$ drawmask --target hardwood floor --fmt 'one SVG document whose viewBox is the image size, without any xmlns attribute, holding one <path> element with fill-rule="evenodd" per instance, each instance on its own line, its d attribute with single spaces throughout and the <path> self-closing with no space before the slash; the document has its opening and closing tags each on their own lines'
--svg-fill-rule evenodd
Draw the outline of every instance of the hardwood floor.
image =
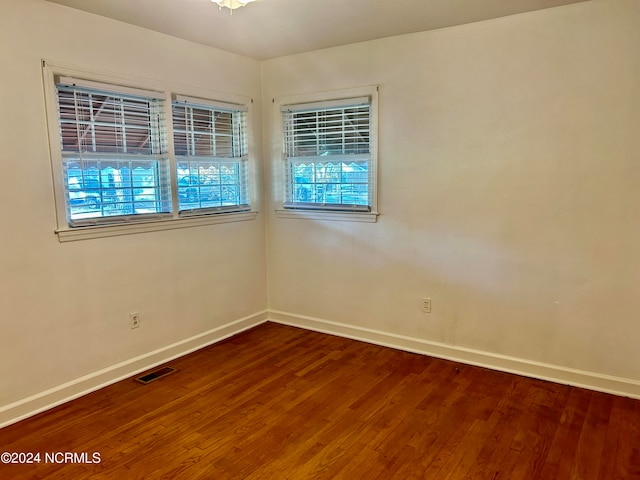
<svg viewBox="0 0 640 480">
<path fill-rule="evenodd" d="M 561 480 L 570 479 L 628 480 L 640 477 L 640 401 L 516 376 L 285 326 L 268 323 L 170 363 L 178 372 L 146 385 L 128 379 L 41 414 L 0 430 L 0 451 L 41 453 L 40 464 L 0 464 L 0 479 L 279 479 L 493 479 Z M 99 454 L 99 463 L 73 463 L 95 459 L 93 453 Z M 64 452 L 76 453 L 65 462 Z"/>
</svg>

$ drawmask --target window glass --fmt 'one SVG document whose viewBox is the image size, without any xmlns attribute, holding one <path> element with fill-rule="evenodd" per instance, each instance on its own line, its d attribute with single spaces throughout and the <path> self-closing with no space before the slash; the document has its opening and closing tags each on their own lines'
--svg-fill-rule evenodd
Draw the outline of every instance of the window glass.
<svg viewBox="0 0 640 480">
<path fill-rule="evenodd" d="M 371 103 L 369 98 L 356 98 L 339 102 L 287 105 L 283 107 L 283 117 L 286 170 L 286 193 L 285 208 L 369 211 L 372 205 L 371 136 Z"/>
<path fill-rule="evenodd" d="M 240 109 L 229 110 L 214 106 L 200 105 L 187 101 L 176 101 L 173 105 L 173 126 L 176 161 L 179 209 L 182 214 L 192 211 L 212 210 L 217 211 L 235 211 L 249 208 L 247 172 L 247 159 L 246 112 Z"/>
<path fill-rule="evenodd" d="M 69 223 L 73 226 L 99 222 L 106 218 L 171 212 L 171 200 L 168 170 L 167 142 L 163 127 L 163 100 L 151 97 L 135 96 L 58 83 L 57 94 L 66 206 Z"/>
</svg>

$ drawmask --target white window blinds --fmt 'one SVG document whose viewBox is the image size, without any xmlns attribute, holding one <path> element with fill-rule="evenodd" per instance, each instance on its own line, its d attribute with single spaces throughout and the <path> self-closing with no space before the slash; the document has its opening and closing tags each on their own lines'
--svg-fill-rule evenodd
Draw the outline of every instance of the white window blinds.
<svg viewBox="0 0 640 480">
<path fill-rule="evenodd" d="M 176 160 L 178 197 L 180 215 L 186 215 L 213 212 L 225 212 L 249 210 L 248 167 L 247 110 L 244 106 L 177 96 L 172 107 L 174 144 Z"/>
<path fill-rule="evenodd" d="M 282 106 L 286 179 L 286 189 L 285 208 L 349 211 L 371 211 L 371 102 L 369 96 L 349 99 Z"/>
<path fill-rule="evenodd" d="M 109 86 L 83 86 L 60 79 L 56 85 L 67 216 L 71 226 L 77 226 L 125 221 L 135 218 L 157 216 L 171 212 L 171 198 L 163 101 L 154 94 L 135 93 L 111 91 Z"/>
</svg>

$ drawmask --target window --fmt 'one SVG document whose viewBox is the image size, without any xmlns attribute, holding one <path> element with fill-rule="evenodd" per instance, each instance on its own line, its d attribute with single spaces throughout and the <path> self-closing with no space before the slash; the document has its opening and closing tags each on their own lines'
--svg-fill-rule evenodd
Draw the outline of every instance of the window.
<svg viewBox="0 0 640 480">
<path fill-rule="evenodd" d="M 297 103 L 285 103 L 281 105 L 283 132 L 284 160 L 284 193 L 283 206 L 285 210 L 362 213 L 376 212 L 376 174 L 375 92 L 368 95 L 332 100 Z"/>
<path fill-rule="evenodd" d="M 80 226 L 114 221 L 114 217 L 140 216 L 170 214 L 172 210 L 166 135 L 164 127 L 163 99 L 143 94 L 118 93 L 79 85 L 72 80 L 62 78 L 56 83 L 62 163 L 63 183 L 65 187 L 65 206 L 69 226 Z"/>
<path fill-rule="evenodd" d="M 68 66 L 56 66 L 43 62 L 54 188 L 59 240 L 65 241 L 253 219 L 258 213 L 251 210 L 249 172 L 249 138 L 250 98 L 224 94 L 221 99 L 210 99 L 202 89 L 192 89 L 193 98 L 172 92 L 170 87 L 147 80 L 122 77 L 111 74 L 98 75 Z"/>
<path fill-rule="evenodd" d="M 177 185 L 180 214 L 199 213 L 206 211 L 233 211 L 249 209 L 249 199 L 247 185 L 247 159 L 246 108 L 184 97 L 178 97 L 173 103 L 173 127 L 177 174 Z"/>
</svg>

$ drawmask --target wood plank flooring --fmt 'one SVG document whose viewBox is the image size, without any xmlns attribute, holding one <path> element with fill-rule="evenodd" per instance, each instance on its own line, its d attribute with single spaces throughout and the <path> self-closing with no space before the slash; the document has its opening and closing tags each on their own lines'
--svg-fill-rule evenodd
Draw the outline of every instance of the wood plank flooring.
<svg viewBox="0 0 640 480">
<path fill-rule="evenodd" d="M 169 363 L 180 371 L 145 386 L 128 379 L 41 414 L 0 430 L 0 451 L 41 453 L 40 464 L 0 464 L 0 479 L 113 479 L 122 480 L 151 479 L 398 479 L 619 480 L 640 479 L 640 401 L 473 367 L 272 323 L 268 323 Z M 86 463 L 95 453 L 99 454 L 99 463 Z M 64 451 L 77 456 L 65 459 Z"/>
</svg>

